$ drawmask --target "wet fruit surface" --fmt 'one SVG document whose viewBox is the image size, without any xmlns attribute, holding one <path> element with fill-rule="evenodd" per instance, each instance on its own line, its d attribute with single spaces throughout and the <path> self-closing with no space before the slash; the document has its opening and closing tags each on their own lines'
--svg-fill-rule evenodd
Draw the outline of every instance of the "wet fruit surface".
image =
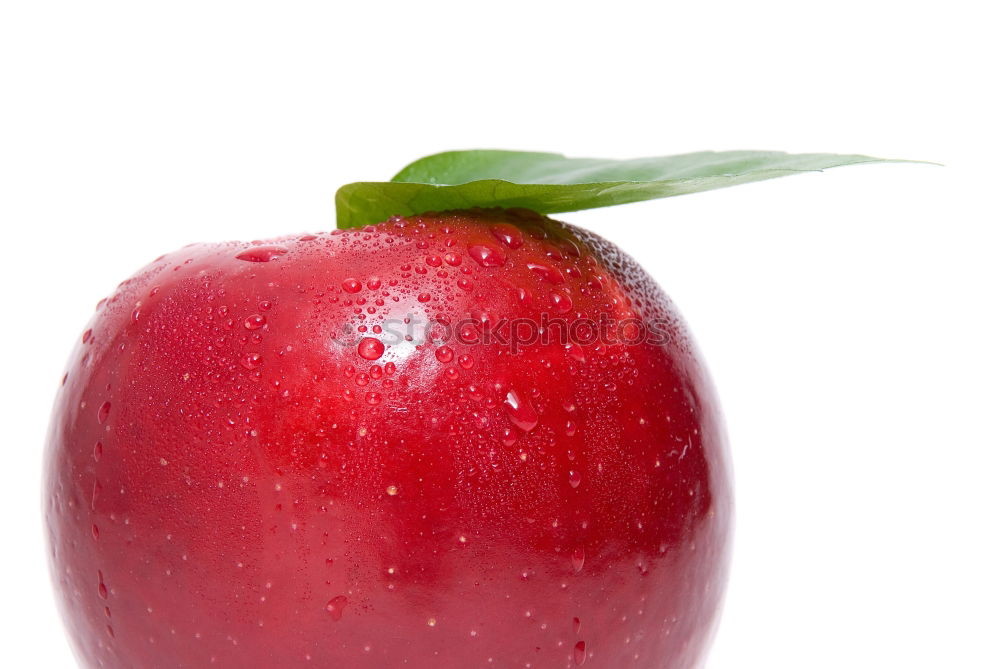
<svg viewBox="0 0 1000 669">
<path fill-rule="evenodd" d="M 677 312 L 644 271 L 612 245 L 594 235 L 523 211 L 480 211 L 389 220 L 380 226 L 244 244 L 194 245 L 160 258 L 118 287 L 80 337 L 58 398 L 47 451 L 45 508 L 54 575 L 75 649 L 86 667 L 131 668 L 219 667 L 240 669 L 301 667 L 478 669 L 487 667 L 684 669 L 698 665 L 724 589 L 731 509 L 728 457 L 711 385 Z"/>
</svg>

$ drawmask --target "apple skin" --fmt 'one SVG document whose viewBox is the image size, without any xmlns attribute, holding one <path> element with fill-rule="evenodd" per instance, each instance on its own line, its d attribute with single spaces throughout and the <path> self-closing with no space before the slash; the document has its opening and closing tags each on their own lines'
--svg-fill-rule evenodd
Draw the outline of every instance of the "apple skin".
<svg viewBox="0 0 1000 669">
<path fill-rule="evenodd" d="M 676 309 L 651 278 L 616 246 L 588 232 L 521 210 L 474 210 L 390 220 L 368 228 L 258 242 L 192 245 L 155 260 L 104 300 L 75 349 L 54 410 L 46 454 L 44 507 L 53 577 L 74 649 L 82 667 L 113 669 L 220 668 L 454 669 L 523 668 L 685 669 L 699 665 L 714 628 L 726 580 L 732 510 L 730 464 L 721 418 L 706 371 Z M 540 320 L 542 312 L 575 320 L 607 313 L 615 324 L 634 317 L 666 328 L 666 341 L 580 344 L 525 342 L 517 352 L 499 342 L 466 342 L 505 318 Z M 433 341 L 396 339 L 374 328 L 409 315 L 412 323 L 434 322 L 430 336 L 440 340 L 452 328 L 447 351 Z"/>
</svg>

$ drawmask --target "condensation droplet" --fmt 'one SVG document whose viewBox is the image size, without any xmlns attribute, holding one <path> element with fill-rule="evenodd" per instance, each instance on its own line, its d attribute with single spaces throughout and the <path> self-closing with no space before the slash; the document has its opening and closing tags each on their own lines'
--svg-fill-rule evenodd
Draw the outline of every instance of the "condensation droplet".
<svg viewBox="0 0 1000 669">
<path fill-rule="evenodd" d="M 237 259 L 252 262 L 268 262 L 287 253 L 288 249 L 278 246 L 257 246 L 242 252 L 236 256 Z"/>
<path fill-rule="evenodd" d="M 384 344 L 378 339 L 370 337 L 366 337 L 361 339 L 358 346 L 358 352 L 361 357 L 367 360 L 377 360 L 383 355 L 385 348 Z"/>
<path fill-rule="evenodd" d="M 544 263 L 539 263 L 531 262 L 527 264 L 528 269 L 534 272 L 544 280 L 553 284 L 560 284 L 565 282 L 565 278 L 556 268 Z"/>
<path fill-rule="evenodd" d="M 327 602 L 326 609 L 334 621 L 338 621 L 342 618 L 344 610 L 350 601 L 344 595 L 338 595 Z"/>
<path fill-rule="evenodd" d="M 248 330 L 256 330 L 264 326 L 266 322 L 266 317 L 259 314 L 254 314 L 247 317 L 244 322 L 244 327 Z"/>
<path fill-rule="evenodd" d="M 106 401 L 99 407 L 97 419 L 99 423 L 103 424 L 107 419 L 109 415 L 111 407 L 111 402 Z"/>
<path fill-rule="evenodd" d="M 507 394 L 504 404 L 511 419 L 514 424 L 523 431 L 528 432 L 535 428 L 539 419 L 537 413 L 530 403 L 526 398 L 522 398 L 515 390 L 511 389 Z"/>
<path fill-rule="evenodd" d="M 572 488 L 578 488 L 582 481 L 582 475 L 579 471 L 575 470 L 569 470 L 569 483 Z"/>
<path fill-rule="evenodd" d="M 578 573 L 583 569 L 585 558 L 585 550 L 582 546 L 578 546 L 573 551 L 571 555 L 571 561 L 574 571 Z"/>
<path fill-rule="evenodd" d="M 479 264 L 484 267 L 495 267 L 502 266 L 506 261 L 505 256 L 496 248 L 486 245 L 470 245 L 468 249 L 471 257 Z"/>
<path fill-rule="evenodd" d="M 573 309 L 573 301 L 569 294 L 563 290 L 555 290 L 550 293 L 549 298 L 550 303 L 555 311 L 558 313 L 565 314 Z"/>
<path fill-rule="evenodd" d="M 263 362 L 261 354 L 257 353 L 247 353 L 240 361 L 243 367 L 248 370 L 253 370 L 261 366 L 262 362 Z"/>
<path fill-rule="evenodd" d="M 354 278 L 347 278 L 343 280 L 341 285 L 343 290 L 348 293 L 357 293 L 361 291 L 362 287 L 361 282 Z"/>
<path fill-rule="evenodd" d="M 443 363 L 450 363 L 454 356 L 454 350 L 447 346 L 442 346 L 435 350 L 435 355 L 438 360 Z"/>
<path fill-rule="evenodd" d="M 574 661 L 577 666 L 582 665 L 585 663 L 587 656 L 586 649 L 586 645 L 584 641 L 578 641 L 574 647 Z"/>
<path fill-rule="evenodd" d="M 491 231 L 496 239 L 504 244 L 509 248 L 516 249 L 522 246 L 524 239 L 522 231 L 518 228 L 510 224 L 500 223 L 491 227 Z"/>
</svg>

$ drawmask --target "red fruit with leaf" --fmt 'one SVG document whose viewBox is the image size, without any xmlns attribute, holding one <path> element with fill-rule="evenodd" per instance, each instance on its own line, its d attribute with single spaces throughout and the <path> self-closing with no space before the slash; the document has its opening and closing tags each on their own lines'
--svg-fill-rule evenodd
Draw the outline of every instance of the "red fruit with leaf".
<svg viewBox="0 0 1000 669">
<path fill-rule="evenodd" d="M 715 623 L 725 584 L 732 511 L 729 463 L 719 409 L 703 364 L 676 309 L 644 270 L 606 239 L 537 214 L 645 199 L 870 159 L 776 154 L 706 154 L 642 161 L 573 161 L 549 154 L 447 153 L 417 162 L 390 183 L 347 185 L 338 199 L 342 230 L 250 243 L 192 245 L 153 261 L 104 300 L 78 345 L 57 400 L 47 451 L 45 509 L 54 575 L 71 637 L 82 666 L 141 669 L 214 666 L 235 669 L 319 667 L 445 669 L 588 666 L 686 669 L 698 665 Z"/>
</svg>

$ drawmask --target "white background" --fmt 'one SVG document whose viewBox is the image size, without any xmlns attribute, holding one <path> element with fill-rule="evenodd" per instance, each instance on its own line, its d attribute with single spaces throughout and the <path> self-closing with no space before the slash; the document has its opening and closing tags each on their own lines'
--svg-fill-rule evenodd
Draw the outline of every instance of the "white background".
<svg viewBox="0 0 1000 669">
<path fill-rule="evenodd" d="M 730 426 L 738 493 L 737 544 L 731 588 L 709 669 L 1000 667 L 998 373 L 998 120 L 995 23 L 979 12 L 989 3 L 868 2 L 529 2 L 19 2 L 0 9 L 0 173 L 3 461 L 2 666 L 69 669 L 73 663 L 52 603 L 42 544 L 39 482 L 44 428 L 65 359 L 97 300 L 149 259 L 192 241 L 256 238 L 334 228 L 333 190 L 348 181 L 385 179 L 417 156 L 452 148 L 516 148 L 622 158 L 711 149 L 853 152 L 942 162 L 946 167 L 896 164 L 845 168 L 726 190 L 560 217 L 598 231 L 638 257 L 676 300 L 695 332 L 714 373 Z"/>
</svg>

